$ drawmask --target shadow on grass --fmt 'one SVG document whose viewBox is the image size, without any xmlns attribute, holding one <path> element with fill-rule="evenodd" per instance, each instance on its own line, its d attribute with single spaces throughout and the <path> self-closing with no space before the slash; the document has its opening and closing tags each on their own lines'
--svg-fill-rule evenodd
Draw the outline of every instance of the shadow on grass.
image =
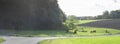
<svg viewBox="0 0 120 44">
<path fill-rule="evenodd" d="M 120 30 L 112 29 L 105 28 L 101 28 L 87 27 L 79 27 L 76 29 L 80 30 L 76 33 L 78 34 L 73 34 L 74 31 L 72 30 L 71 29 L 69 33 L 66 33 L 66 30 L 26 30 L 16 31 L 18 32 L 10 30 L 4 31 L 0 31 L 0 35 L 4 35 L 13 36 L 18 36 L 31 37 L 61 37 L 66 36 L 70 37 L 81 36 L 97 36 L 104 35 L 108 35 L 108 33 L 105 33 L 105 30 L 108 29 L 108 31 L 112 34 L 116 34 L 120 33 Z M 86 32 L 81 32 L 82 29 L 80 28 L 85 28 L 83 29 L 88 31 Z M 96 30 L 96 32 L 94 33 L 90 33 L 91 31 L 92 30 Z"/>
</svg>

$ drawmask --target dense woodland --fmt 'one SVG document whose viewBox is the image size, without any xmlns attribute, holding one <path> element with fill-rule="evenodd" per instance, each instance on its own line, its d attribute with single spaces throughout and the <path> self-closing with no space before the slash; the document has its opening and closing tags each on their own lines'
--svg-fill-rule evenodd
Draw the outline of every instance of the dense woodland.
<svg viewBox="0 0 120 44">
<path fill-rule="evenodd" d="M 0 0 L 0 29 L 13 29 L 18 30 L 31 29 L 35 29 L 33 30 L 37 29 L 41 30 L 46 29 L 57 29 L 61 27 L 62 27 L 62 22 L 64 21 L 65 17 L 65 15 L 59 7 L 58 2 L 57 4 L 57 0 Z"/>
</svg>

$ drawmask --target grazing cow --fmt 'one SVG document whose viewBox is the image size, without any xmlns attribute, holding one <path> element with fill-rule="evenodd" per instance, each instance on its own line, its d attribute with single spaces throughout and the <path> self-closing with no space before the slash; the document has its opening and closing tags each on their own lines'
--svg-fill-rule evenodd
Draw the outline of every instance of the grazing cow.
<svg viewBox="0 0 120 44">
<path fill-rule="evenodd" d="M 80 32 L 88 32 L 82 28 L 82 31 Z"/>
<path fill-rule="evenodd" d="M 77 34 L 77 31 L 79 30 L 75 29 L 73 34 Z"/>
<path fill-rule="evenodd" d="M 92 31 L 89 32 L 91 33 L 96 33 L 96 30 L 92 30 Z"/>
<path fill-rule="evenodd" d="M 105 33 L 111 33 L 107 30 L 105 30 Z"/>
</svg>

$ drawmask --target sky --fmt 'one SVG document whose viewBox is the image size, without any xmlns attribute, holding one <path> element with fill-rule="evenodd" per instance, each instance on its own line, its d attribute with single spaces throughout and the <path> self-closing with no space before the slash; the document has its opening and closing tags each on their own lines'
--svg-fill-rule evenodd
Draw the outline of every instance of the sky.
<svg viewBox="0 0 120 44">
<path fill-rule="evenodd" d="M 102 15 L 103 12 L 107 10 L 107 11 L 116 10 L 120 9 L 120 0 L 58 0 L 58 3 L 60 7 L 67 16 L 69 15 L 82 16 L 93 16 Z"/>
</svg>

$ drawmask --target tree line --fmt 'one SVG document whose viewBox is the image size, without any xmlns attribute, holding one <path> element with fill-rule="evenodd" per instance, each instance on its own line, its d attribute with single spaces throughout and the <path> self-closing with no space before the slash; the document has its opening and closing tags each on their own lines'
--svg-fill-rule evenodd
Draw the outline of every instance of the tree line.
<svg viewBox="0 0 120 44">
<path fill-rule="evenodd" d="M 104 11 L 102 15 L 94 16 L 95 17 L 91 16 L 88 16 L 76 17 L 81 20 L 85 20 L 98 19 L 119 19 L 120 17 L 120 10 L 113 10 L 111 11 Z"/>
<path fill-rule="evenodd" d="M 110 12 L 108 11 L 104 11 L 102 15 L 100 15 L 96 16 L 96 19 L 119 19 L 120 17 L 120 10 L 115 10 L 111 11 Z"/>
</svg>

